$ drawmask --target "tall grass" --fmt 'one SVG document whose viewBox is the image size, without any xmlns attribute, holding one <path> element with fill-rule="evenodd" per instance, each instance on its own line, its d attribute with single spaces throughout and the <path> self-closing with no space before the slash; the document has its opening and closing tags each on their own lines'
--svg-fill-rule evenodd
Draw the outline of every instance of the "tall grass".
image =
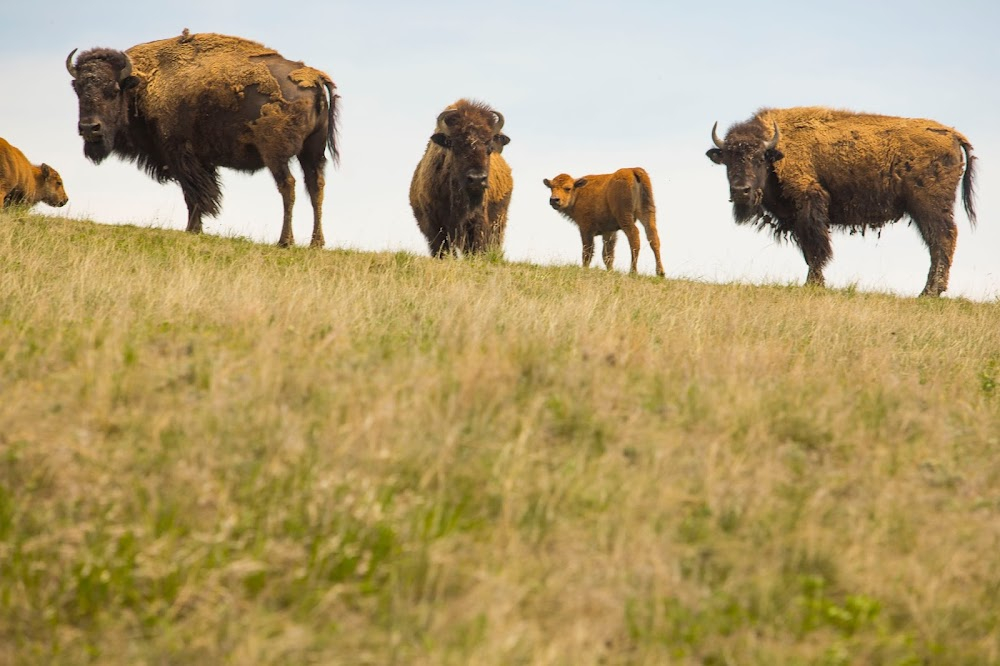
<svg viewBox="0 0 1000 666">
<path fill-rule="evenodd" d="M 999 305 L 778 286 L 713 285 L 589 270 L 353 252 L 271 248 L 240 240 L 6 213 L 0 216 L 0 664 L 1000 664 L 1000 312 Z"/>
</svg>

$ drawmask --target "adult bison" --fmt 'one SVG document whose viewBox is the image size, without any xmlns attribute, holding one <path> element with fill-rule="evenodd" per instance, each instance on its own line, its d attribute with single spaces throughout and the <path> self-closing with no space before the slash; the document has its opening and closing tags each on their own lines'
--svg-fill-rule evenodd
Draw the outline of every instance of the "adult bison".
<svg viewBox="0 0 1000 666">
<path fill-rule="evenodd" d="M 490 249 L 502 249 L 508 211 L 513 185 L 510 167 L 500 153 L 510 139 L 501 133 L 504 123 L 503 115 L 486 104 L 462 99 L 451 105 L 438 115 L 435 129 L 413 175 L 409 194 L 411 206 L 419 227 L 426 238 L 433 256 L 480 253 Z"/>
<path fill-rule="evenodd" d="M 321 225 L 326 148 L 337 161 L 338 153 L 335 141 L 337 114 L 335 87 L 328 74 L 283 57 L 272 49 L 242 38 L 213 34 L 190 34 L 186 31 L 179 37 L 140 44 L 123 51 L 99 48 L 83 52 L 73 64 L 73 50 L 65 62 L 79 100 L 79 132 L 84 141 L 84 155 L 97 164 L 112 154 L 135 162 L 159 182 L 177 181 L 183 192 L 188 211 L 187 232 L 201 232 L 203 215 L 217 216 L 221 199 L 218 171 L 219 166 L 248 172 L 269 168 L 283 199 L 284 214 L 279 246 L 291 246 L 294 241 L 291 223 L 295 181 L 287 165 L 293 156 L 299 160 L 314 212 L 312 246 L 325 244 Z"/>
<path fill-rule="evenodd" d="M 626 235 L 631 251 L 631 272 L 635 274 L 640 247 L 640 240 L 636 219 L 643 225 L 647 239 L 654 254 L 657 275 L 664 276 L 664 271 L 660 256 L 660 248 L 651 183 L 647 172 L 641 168 L 622 168 L 612 174 L 590 175 L 575 180 L 569 174 L 560 174 L 551 180 L 543 179 L 544 185 L 550 189 L 549 205 L 578 225 L 583 245 L 582 262 L 584 267 L 589 267 L 593 256 L 595 235 L 602 235 L 603 243 L 602 256 L 607 269 L 612 270 L 618 230 L 622 230 Z"/>
<path fill-rule="evenodd" d="M 32 206 L 40 202 L 56 207 L 60 207 L 66 204 L 68 200 L 61 177 L 56 170 L 46 164 L 33 165 L 18 148 L 0 137 L 0 202 L 3 208 L 16 205 Z"/>
<path fill-rule="evenodd" d="M 962 182 L 962 202 L 973 227 L 976 221 L 973 202 L 974 160 L 971 143 L 959 132 L 933 121 L 856 113 L 817 107 L 763 109 L 746 121 L 732 125 L 723 141 L 716 133 L 717 122 L 711 133 L 715 147 L 706 152 L 713 162 L 726 165 L 735 222 L 772 225 L 775 236 L 789 238 L 798 244 L 808 266 L 807 284 L 824 285 L 823 269 L 832 256 L 829 227 L 841 227 L 863 232 L 908 216 L 916 225 L 929 251 L 931 263 L 923 295 L 939 296 L 947 287 L 957 234 L 953 211 L 958 183 Z"/>
</svg>

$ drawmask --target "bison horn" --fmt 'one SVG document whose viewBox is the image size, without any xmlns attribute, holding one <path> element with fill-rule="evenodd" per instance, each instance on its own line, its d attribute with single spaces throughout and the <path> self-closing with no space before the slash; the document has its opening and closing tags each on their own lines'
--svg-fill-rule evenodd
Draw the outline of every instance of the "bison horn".
<svg viewBox="0 0 1000 666">
<path fill-rule="evenodd" d="M 119 82 L 121 82 L 131 75 L 133 68 L 132 63 L 128 55 L 123 53 L 125 60 L 125 64 L 119 76 Z"/>
<path fill-rule="evenodd" d="M 494 132 L 499 133 L 504 125 L 504 118 L 503 114 L 498 111 L 494 111 L 495 117 L 496 115 L 496 120 L 494 128 Z"/>
<path fill-rule="evenodd" d="M 721 150 L 725 148 L 725 142 L 719 138 L 717 134 L 717 127 L 718 123 L 717 120 L 712 129 L 712 139 L 715 145 Z"/>
<path fill-rule="evenodd" d="M 73 79 L 77 79 L 77 70 L 73 63 L 73 58 L 78 49 L 73 49 L 67 57 L 66 62 L 66 68 L 69 73 Z"/>
<path fill-rule="evenodd" d="M 774 149 L 777 145 L 780 137 L 780 133 L 778 125 L 776 121 L 773 121 L 773 135 L 770 141 L 765 144 L 765 150 L 769 150 Z"/>
<path fill-rule="evenodd" d="M 454 108 L 448 108 L 441 112 L 437 118 L 437 126 L 438 130 L 447 134 L 449 129 L 445 122 L 446 118 L 451 115 L 458 113 L 458 110 Z"/>
</svg>

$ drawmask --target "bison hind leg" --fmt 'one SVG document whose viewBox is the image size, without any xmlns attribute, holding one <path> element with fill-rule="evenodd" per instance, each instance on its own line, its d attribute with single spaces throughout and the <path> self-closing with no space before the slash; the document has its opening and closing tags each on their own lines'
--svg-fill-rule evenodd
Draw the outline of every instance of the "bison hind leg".
<svg viewBox="0 0 1000 666">
<path fill-rule="evenodd" d="M 278 243 L 278 247 L 290 247 L 294 245 L 294 236 L 292 226 L 292 214 L 295 198 L 295 180 L 286 162 L 268 166 L 281 195 L 283 204 L 283 217 L 282 228 Z"/>
<path fill-rule="evenodd" d="M 915 223 L 929 252 L 930 258 L 930 266 L 925 286 L 920 296 L 938 296 L 947 289 L 957 238 L 957 227 L 953 218 L 953 211 L 949 210 L 933 212 L 923 210 L 911 211 L 911 217 Z"/>
<path fill-rule="evenodd" d="M 613 232 L 602 234 L 603 245 L 602 246 L 602 258 L 608 271 L 614 270 L 613 269 L 615 254 L 615 250 L 618 236 L 616 231 Z"/>
<path fill-rule="evenodd" d="M 313 231 L 310 245 L 314 247 L 324 247 L 325 241 L 322 226 L 322 210 L 325 181 L 324 177 L 326 138 L 322 132 L 315 132 L 307 138 L 302 150 L 297 157 L 302 170 L 306 188 L 310 198 L 313 210 Z"/>
</svg>

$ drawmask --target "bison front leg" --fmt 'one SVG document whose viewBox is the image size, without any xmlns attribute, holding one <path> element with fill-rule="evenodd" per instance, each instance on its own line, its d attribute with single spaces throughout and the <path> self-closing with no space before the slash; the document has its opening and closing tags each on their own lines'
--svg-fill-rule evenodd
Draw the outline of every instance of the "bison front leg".
<svg viewBox="0 0 1000 666">
<path fill-rule="evenodd" d="M 270 168 L 278 189 L 281 195 L 283 204 L 283 220 L 281 233 L 278 243 L 278 247 L 290 247 L 294 245 L 294 236 L 292 226 L 292 214 L 295 198 L 295 180 L 288 167 L 287 163 Z"/>
<path fill-rule="evenodd" d="M 613 270 L 614 259 L 615 255 L 615 249 L 617 241 L 617 232 L 610 232 L 602 235 L 603 242 L 602 257 L 607 270 L 609 271 Z"/>
<path fill-rule="evenodd" d="M 813 190 L 804 196 L 797 212 L 797 217 L 793 226 L 793 236 L 799 246 L 808 267 L 808 271 L 806 285 L 825 286 L 823 269 L 832 257 L 832 247 L 829 229 L 829 194 L 817 185 Z"/>
<path fill-rule="evenodd" d="M 193 233 L 202 233 L 202 219 L 205 214 L 212 217 L 218 214 L 221 196 L 217 169 L 202 163 L 197 159 L 191 146 L 184 145 L 177 148 L 177 160 L 169 165 L 168 172 L 174 175 L 181 187 L 188 210 L 188 219 L 186 231 Z"/>
<path fill-rule="evenodd" d="M 589 268 L 594 254 L 594 235 L 582 229 L 580 229 L 582 245 L 582 264 L 584 268 Z"/>
</svg>

